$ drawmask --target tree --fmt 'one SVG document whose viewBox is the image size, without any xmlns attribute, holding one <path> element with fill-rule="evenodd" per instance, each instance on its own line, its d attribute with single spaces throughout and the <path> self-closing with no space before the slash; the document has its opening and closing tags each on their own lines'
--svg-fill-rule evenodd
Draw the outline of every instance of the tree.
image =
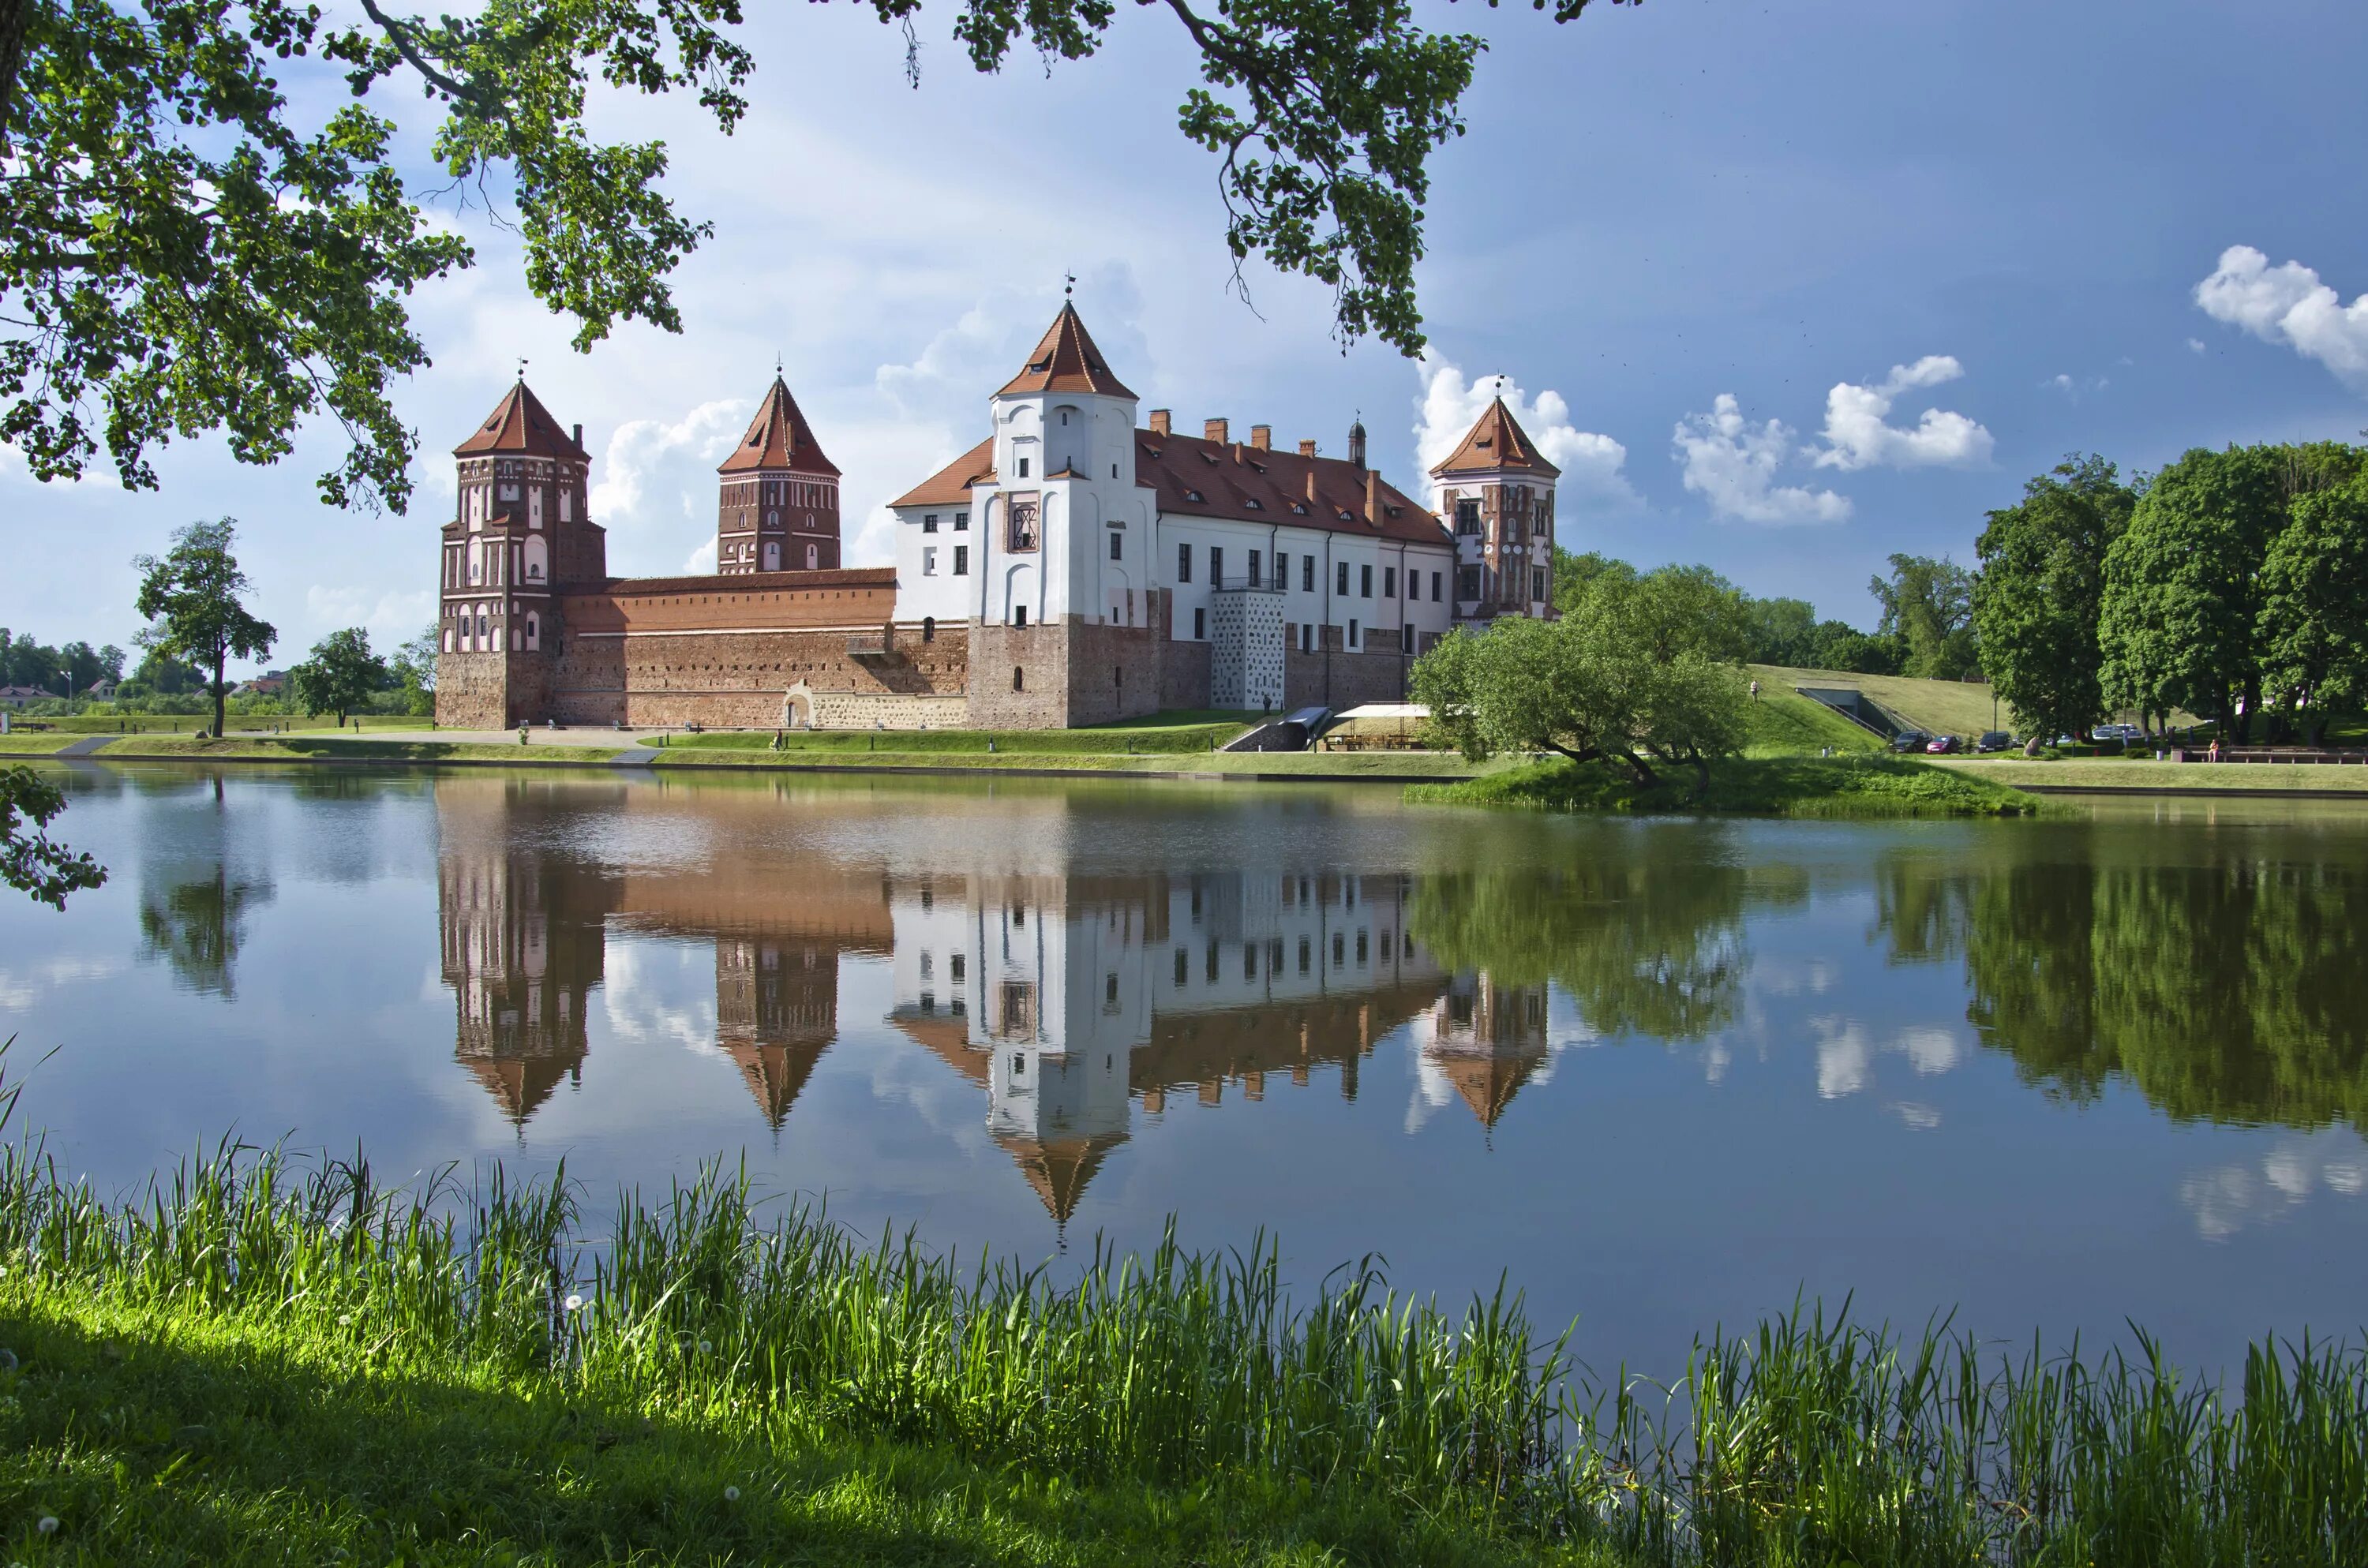
<svg viewBox="0 0 2368 1568">
<path fill-rule="evenodd" d="M 135 608 L 153 623 L 140 637 L 142 645 L 168 658 L 187 660 L 210 672 L 215 735 L 222 733 L 225 701 L 224 666 L 229 657 L 266 658 L 277 635 L 275 629 L 250 614 L 240 601 L 251 585 L 231 552 L 235 520 L 226 517 L 215 522 L 195 522 L 175 533 L 173 548 L 163 560 L 142 555 L 132 563 L 144 575 Z"/>
<path fill-rule="evenodd" d="M 2356 479 L 2342 487 L 2300 497 L 2293 506 L 2291 522 L 2271 545 L 2262 566 L 2259 634 L 2263 685 L 2283 710 L 2302 712 L 2310 742 L 2319 744 L 2332 717 L 2368 710 L 2368 479 Z"/>
<path fill-rule="evenodd" d="M 1896 636 L 1906 644 L 1905 673 L 1915 677 L 1956 680 L 1981 673 L 1973 613 L 1973 573 L 1951 561 L 1896 553 L 1888 558 L 1892 576 L 1871 578 L 1868 589 L 1884 608 L 1877 636 Z"/>
<path fill-rule="evenodd" d="M 2360 470 L 2359 450 L 2324 442 L 2309 446 L 2191 450 L 2154 477 L 2123 533 L 2108 552 L 2100 626 L 2106 701 L 2159 716 L 2180 707 L 2214 719 L 2226 737 L 2237 734 L 2237 716 L 2261 710 L 2261 570 L 2272 543 L 2286 527 L 2294 499 L 2344 483 Z"/>
<path fill-rule="evenodd" d="M 1975 585 L 1974 610 L 1984 669 L 2020 728 L 2032 737 L 2082 733 L 2103 714 L 2102 653 L 2099 639 L 2106 552 L 2128 525 L 2137 492 L 2120 482 L 2114 464 L 2091 455 L 2068 458 L 2051 472 L 2028 481 L 2021 502 L 1992 512 L 1975 547 L 1983 566 Z"/>
<path fill-rule="evenodd" d="M 404 709 L 407 713 L 420 718 L 433 715 L 439 626 L 432 622 L 418 634 L 400 646 L 388 662 L 390 676 L 404 695 Z"/>
<path fill-rule="evenodd" d="M 28 767 L 0 768 L 0 881 L 61 911 L 71 892 L 102 886 L 107 874 L 88 854 L 76 852 L 47 837 L 46 828 L 65 808 L 63 793 Z"/>
<path fill-rule="evenodd" d="M 386 687 L 391 678 L 386 662 L 371 652 L 366 629 L 347 628 L 332 633 L 314 645 L 308 659 L 288 671 L 291 693 L 309 716 L 333 711 L 341 726 L 347 715 L 365 702 L 370 694 Z"/>
<path fill-rule="evenodd" d="M 1814 606 L 1807 601 L 1791 597 L 1758 598 L 1744 595 L 1742 602 L 1748 647 L 1747 656 L 1748 662 L 1791 667 L 1812 667 L 1817 646 L 1818 627 Z"/>
<path fill-rule="evenodd" d="M 1599 761 L 1620 766 L 1647 786 L 1661 782 L 1655 764 L 1691 767 L 1698 790 L 1707 786 L 1709 761 L 1741 750 L 1747 702 L 1741 672 L 1693 646 L 1680 646 L 1665 658 L 1656 653 L 1656 638 L 1668 640 L 1662 614 L 1679 596 L 1640 597 L 1606 589 L 1590 595 L 1576 610 L 1548 622 L 1508 617 L 1480 631 L 1459 631 L 1416 662 L 1411 676 L 1414 699 L 1429 707 L 1433 732 L 1475 761 L 1503 751 L 1551 751 L 1580 766 Z"/>
<path fill-rule="evenodd" d="M 648 96 L 689 91 L 726 135 L 741 122 L 753 55 L 736 38 L 741 0 L 511 0 L 428 20 L 361 0 L 359 20 L 287 0 L 0 0 L 0 312 L 18 326 L 0 342 L 0 437 L 18 446 L 38 478 L 78 477 L 105 447 L 123 483 L 154 487 L 149 451 L 170 437 L 223 428 L 239 460 L 268 463 L 289 452 L 298 422 L 325 408 L 347 432 L 348 453 L 319 483 L 325 501 L 405 506 L 413 437 L 393 415 L 387 385 L 426 361 L 404 304 L 416 286 L 473 263 L 465 240 L 427 221 L 394 167 L 397 135 L 416 131 L 462 191 L 507 178 L 531 290 L 576 322 L 579 350 L 632 319 L 680 330 L 666 276 L 712 229 L 678 212 L 661 188 L 670 156 L 664 142 L 602 142 L 586 124 L 591 82 Z M 1424 345 L 1414 288 L 1431 152 L 1463 131 L 1459 110 L 1482 40 L 1417 27 L 1409 0 L 1268 0 L 1196 9 L 1190 0 L 1164 0 L 1198 52 L 1201 80 L 1179 108 L 1182 133 L 1217 157 L 1228 244 L 1237 264 L 1253 256 L 1329 286 L 1343 342 L 1372 333 L 1410 356 Z M 1111 0 L 959 0 L 952 32 L 976 71 L 997 72 L 1017 46 L 1047 62 L 1092 56 L 1121 10 Z M 424 85 L 436 123 L 403 125 L 370 93 L 398 76 Z M 917 0 L 860 0 L 904 32 L 908 74 L 918 86 Z M 1589 0 L 1531 0 L 1567 23 Z M 352 100 L 324 116 L 304 113 L 342 87 Z"/>
</svg>

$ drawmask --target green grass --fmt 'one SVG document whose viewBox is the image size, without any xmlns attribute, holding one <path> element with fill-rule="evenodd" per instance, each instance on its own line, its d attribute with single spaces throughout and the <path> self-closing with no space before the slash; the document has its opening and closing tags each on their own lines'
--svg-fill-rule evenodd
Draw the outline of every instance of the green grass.
<svg viewBox="0 0 2368 1568">
<path fill-rule="evenodd" d="M 1843 757 L 1747 757 L 1713 765 L 1708 792 L 1697 798 L 1691 770 L 1664 769 L 1659 786 L 1644 788 L 1627 771 L 1599 764 L 1577 766 L 1559 759 L 1510 769 L 1464 784 L 1410 786 L 1408 799 L 1430 803 L 1510 806 L 1560 811 L 1624 813 L 1699 813 L 1847 818 L 2007 816 L 2039 814 L 2045 809 L 2037 798 L 1968 774 L 1879 754 Z"/>
<path fill-rule="evenodd" d="M 552 744 L 539 738 L 524 747 L 514 744 L 340 739 L 332 736 L 245 737 L 234 733 L 222 741 L 167 736 L 129 736 L 102 748 L 95 755 L 254 760 L 434 762 L 466 760 L 512 762 L 526 765 L 561 761 L 607 761 L 624 748 L 617 744 L 588 745 Z"/>
<path fill-rule="evenodd" d="M 1010 753 L 1076 755 L 1190 754 L 1211 752 L 1235 738 L 1247 727 L 1235 718 L 1226 721 L 1114 726 L 1073 730 L 1000 730 L 789 731 L 780 734 L 781 753 L 830 754 L 885 752 L 915 754 Z M 670 734 L 665 750 L 774 751 L 774 732 L 734 732 Z"/>
<path fill-rule="evenodd" d="M 2004 1355 L 1945 1330 L 1909 1337 L 1798 1309 L 1740 1336 L 1710 1335 L 1667 1381 L 1589 1385 L 1503 1290 L 1453 1313 L 1392 1293 L 1370 1265 L 1288 1297 L 1269 1242 L 1221 1256 L 1096 1255 L 1070 1283 L 1009 1262 L 946 1260 L 897 1237 L 863 1246 L 806 1209 L 759 1217 L 744 1182 L 709 1175 L 652 1204 L 624 1194 L 608 1235 L 588 1238 L 564 1181 L 417 1195 L 381 1190 L 360 1163 L 312 1165 L 233 1151 L 181 1167 L 128 1200 L 104 1201 L 20 1145 L 0 1169 L 0 1534 L 14 1560 L 28 1562 L 688 1562 L 1601 1564 L 2318 1564 L 2368 1561 L 2368 1357 L 2348 1345 L 2257 1345 L 2237 1394 L 2176 1374 L 2145 1338 L 2100 1360 Z"/>
<path fill-rule="evenodd" d="M 41 721 L 73 733 L 193 733 L 212 724 L 211 709 L 199 715 L 125 714 L 94 711 Z M 245 731 L 336 731 L 339 727 L 335 715 L 308 716 L 267 714 L 244 715 L 233 710 L 225 718 L 232 737 Z M 396 730 L 428 728 L 433 720 L 420 717 L 372 714 L 359 716 L 359 723 L 366 729 Z M 356 718 L 349 716 L 345 729 L 352 734 Z"/>
<path fill-rule="evenodd" d="M 1376 752 L 1349 754 L 1292 753 L 1041 752 L 1037 751 L 929 752 L 886 749 L 899 735 L 882 735 L 882 749 L 776 754 L 735 748 L 661 748 L 657 767 L 663 770 L 723 767 L 823 767 L 852 771 L 901 767 L 975 770 L 1045 769 L 1113 776 L 1170 772 L 1206 774 L 1284 774 L 1315 778 L 1405 777 L 1417 776 L 1464 778 L 1507 764 L 1474 765 L 1452 754 Z"/>
<path fill-rule="evenodd" d="M 2082 788 L 2150 788 L 2192 790 L 2331 790 L 2360 792 L 2368 799 L 2368 767 L 2351 765 L 2309 765 L 2158 762 L 2150 758 L 2069 758 L 2037 760 L 2010 756 L 1935 758 L 1933 764 L 2010 787 L 2032 784 Z"/>
<path fill-rule="evenodd" d="M 1884 750 L 1884 743 L 1875 735 L 1819 703 L 1801 696 L 1788 685 L 1761 676 L 1761 696 L 1746 709 L 1748 739 L 1745 754 L 1749 756 L 1816 756 L 1828 746 L 1838 755 L 1871 754 Z"/>
<path fill-rule="evenodd" d="M 1751 665 L 1748 673 L 1761 680 L 1764 687 L 1780 687 L 1788 691 L 1802 685 L 1855 689 L 1910 724 L 1930 733 L 1974 736 L 1994 728 L 2012 727 L 2002 704 L 1993 707 L 1989 685 Z"/>
<path fill-rule="evenodd" d="M 0 737 L 0 755 L 41 755 L 54 751 L 83 737 L 72 733 L 13 731 Z"/>
</svg>

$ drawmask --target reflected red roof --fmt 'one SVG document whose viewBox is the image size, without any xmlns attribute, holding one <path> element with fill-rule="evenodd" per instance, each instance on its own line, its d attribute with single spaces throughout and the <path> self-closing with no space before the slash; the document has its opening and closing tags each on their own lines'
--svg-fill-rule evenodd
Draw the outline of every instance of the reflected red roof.
<svg viewBox="0 0 2368 1568">
<path fill-rule="evenodd" d="M 841 472 L 828 460 L 783 381 L 778 375 L 766 394 L 748 430 L 731 454 L 719 466 L 719 474 L 765 470 L 783 470 L 837 477 Z"/>
</svg>

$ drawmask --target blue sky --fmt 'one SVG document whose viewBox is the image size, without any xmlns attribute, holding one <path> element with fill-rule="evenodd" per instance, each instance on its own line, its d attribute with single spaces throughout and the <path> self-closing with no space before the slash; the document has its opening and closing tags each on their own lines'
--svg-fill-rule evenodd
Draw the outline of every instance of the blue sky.
<svg viewBox="0 0 2368 1568">
<path fill-rule="evenodd" d="M 336 627 L 364 622 L 385 645 L 433 618 L 434 529 L 452 506 L 449 450 L 499 397 L 518 358 L 559 418 L 583 422 L 613 571 L 678 572 L 712 547 L 712 469 L 782 357 L 791 386 L 846 479 L 851 561 L 886 559 L 878 506 L 984 435 L 984 403 L 1052 315 L 1067 270 L 1088 324 L 1144 405 L 1316 437 L 1336 453 L 1361 411 L 1379 466 L 1403 484 L 1500 373 L 1566 470 L 1561 541 L 1642 562 L 1706 561 L 1753 592 L 1808 597 L 1824 613 L 1868 622 L 1867 578 L 1893 551 L 1970 556 L 1985 512 L 2067 451 L 2093 449 L 2143 471 L 2198 443 L 2354 437 L 2368 422 L 2368 243 L 2359 149 L 2368 142 L 2368 8 L 2352 0 L 2041 4 L 2034 0 L 1833 0 L 1810 7 L 1652 0 L 1558 27 L 1531 10 L 1424 5 L 1424 25 L 1486 35 L 1463 137 L 1436 154 L 1421 288 L 1434 359 L 1417 366 L 1372 343 L 1340 352 L 1321 290 L 1252 270 L 1252 310 L 1231 294 L 1212 164 L 1173 129 L 1193 62 L 1164 9 L 1123 6 L 1098 60 L 978 78 L 947 39 L 951 11 L 923 12 L 923 84 L 907 89 L 899 36 L 848 6 L 760 7 L 754 114 L 726 141 L 682 104 L 605 104 L 604 126 L 670 140 L 675 195 L 718 232 L 676 275 L 683 335 L 631 326 L 585 358 L 528 292 L 501 232 L 462 212 L 481 265 L 414 298 L 433 363 L 398 394 L 422 437 L 418 495 L 406 517 L 326 510 L 311 483 L 337 450 L 324 426 L 275 469 L 241 468 L 211 439 L 164 452 L 159 492 L 126 494 L 108 478 L 43 487 L 0 450 L 0 623 L 47 640 L 130 641 L 132 557 L 193 517 L 234 515 L 282 665 Z"/>
</svg>

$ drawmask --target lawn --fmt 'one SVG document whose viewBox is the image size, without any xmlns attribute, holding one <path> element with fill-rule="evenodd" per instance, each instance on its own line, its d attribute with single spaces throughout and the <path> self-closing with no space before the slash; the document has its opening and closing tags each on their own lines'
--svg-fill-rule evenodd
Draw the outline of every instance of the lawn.
<svg viewBox="0 0 2368 1568">
<path fill-rule="evenodd" d="M 2362 766 L 2157 762 L 2149 758 L 2067 758 L 2056 760 L 2028 760 L 2016 756 L 1987 758 L 1954 757 L 1932 759 L 1936 765 L 2008 786 L 2037 785 L 2073 788 L 2146 788 L 2201 790 L 2342 790 L 2368 796 L 2368 767 Z"/>
<path fill-rule="evenodd" d="M 83 737 L 73 733 L 13 731 L 0 737 L 0 756 L 17 755 L 41 755 L 52 752 Z"/>
<path fill-rule="evenodd" d="M 1817 756 L 1829 746 L 1837 756 L 1881 752 L 1884 743 L 1874 734 L 1846 719 L 1825 705 L 1799 695 L 1791 686 L 1761 676 L 1762 695 L 1747 709 L 1748 733 L 1745 753 L 1748 756 Z"/>
<path fill-rule="evenodd" d="M 1789 691 L 1800 686 L 1853 688 L 1908 723 L 1930 733 L 1972 736 L 1995 728 L 2012 727 L 2002 705 L 1993 708 L 1991 687 L 1986 683 L 1965 683 L 1754 665 L 1748 670 L 1767 687 L 1779 686 Z"/>
<path fill-rule="evenodd" d="M 96 755 L 104 758 L 122 754 L 133 756 L 203 759 L 422 763 L 451 761 L 494 761 L 506 763 L 606 762 L 623 749 L 615 743 L 588 746 L 545 744 L 539 740 L 525 747 L 511 744 L 345 739 L 330 736 L 249 737 L 234 734 L 219 741 L 171 736 L 128 736 L 103 748 Z"/>
</svg>

